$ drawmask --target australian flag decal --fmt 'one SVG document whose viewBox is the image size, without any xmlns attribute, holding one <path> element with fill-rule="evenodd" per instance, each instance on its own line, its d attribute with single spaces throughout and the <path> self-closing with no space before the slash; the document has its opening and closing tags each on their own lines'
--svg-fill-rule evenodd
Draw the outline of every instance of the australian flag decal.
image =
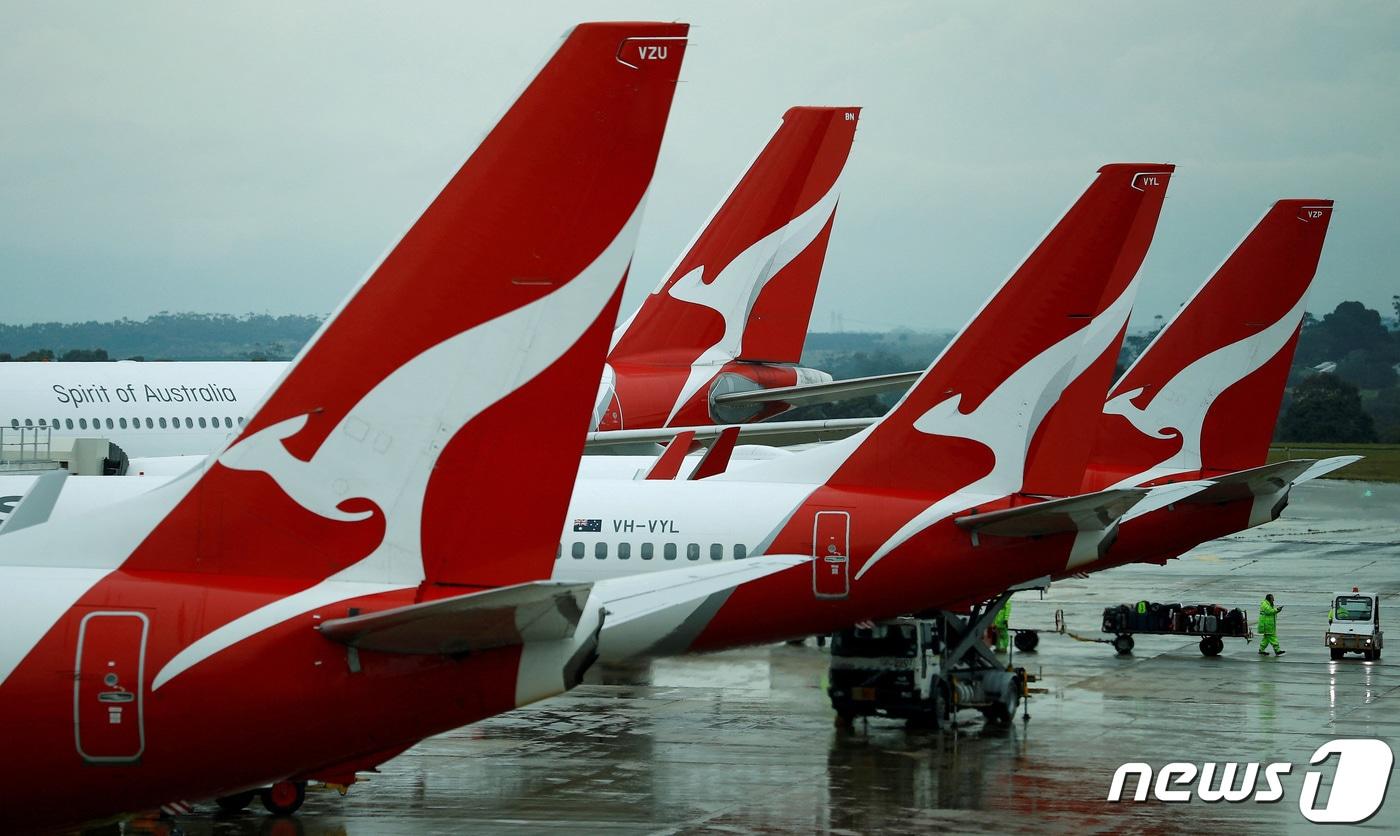
<svg viewBox="0 0 1400 836">
<path fill-rule="evenodd" d="M 602 519 L 574 519 L 573 532 L 596 532 L 601 533 L 602 529 Z"/>
</svg>

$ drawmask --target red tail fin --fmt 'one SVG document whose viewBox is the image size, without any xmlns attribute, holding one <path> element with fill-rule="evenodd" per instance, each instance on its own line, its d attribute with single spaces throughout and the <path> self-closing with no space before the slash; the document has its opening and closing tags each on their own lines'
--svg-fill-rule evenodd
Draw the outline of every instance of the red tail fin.
<svg viewBox="0 0 1400 836">
<path fill-rule="evenodd" d="M 747 468 L 736 478 L 826 482 L 831 487 L 879 486 L 882 490 L 938 499 L 964 487 L 1004 495 L 1021 490 L 1029 446 L 1045 415 L 1089 360 L 1080 360 L 1090 334 L 1101 344 L 1088 349 L 1088 359 L 1097 358 L 1122 324 L 1094 320 L 1117 300 L 1105 299 L 1113 283 L 1125 284 L 1126 248 L 1143 244 L 1139 218 L 1156 216 L 1172 166 L 1149 164 L 1105 165 L 1094 182 L 888 415 L 865 432 L 817 451 Z M 1069 411 L 1061 416 L 1067 430 L 1075 427 Z M 1126 308 L 1112 308 L 1112 315 L 1126 321 Z M 1041 436 L 1041 445 L 1058 443 L 1058 439 Z"/>
<path fill-rule="evenodd" d="M 1206 475 L 1247 469 L 1264 465 L 1301 322 L 1305 297 L 1316 270 L 1332 211 L 1331 200 L 1297 199 L 1278 201 L 1218 269 L 1159 334 L 1113 388 L 1098 423 L 1097 440 L 1085 489 L 1097 489 L 1122 482 L 1136 484 L 1174 474 Z"/>
<path fill-rule="evenodd" d="M 1033 495 L 1066 496 L 1077 493 L 1092 452 L 1095 437 L 1085 429 L 1098 413 L 1113 379 L 1136 292 L 1138 272 L 1153 239 L 1172 169 L 1169 165 L 1158 172 L 1140 174 L 1137 183 L 1152 183 L 1126 235 L 1092 323 L 1087 328 L 1084 348 L 1066 386 L 1036 432 L 1028 451 L 1022 492 Z"/>
<path fill-rule="evenodd" d="M 852 143 L 858 119 L 859 108 L 797 107 L 788 110 L 780 127 L 653 294 L 615 336 L 609 359 L 612 363 L 642 362 L 686 367 L 697 363 L 720 363 L 737 359 L 783 363 L 797 363 L 803 346 L 839 194 L 839 180 Z"/>
<path fill-rule="evenodd" d="M 415 224 L 304 350 L 243 430 L 132 557 L 127 567 L 409 584 L 421 581 L 491 586 L 547 576 L 572 486 L 604 354 L 685 46 L 685 24 L 609 23 L 578 25 Z"/>
</svg>

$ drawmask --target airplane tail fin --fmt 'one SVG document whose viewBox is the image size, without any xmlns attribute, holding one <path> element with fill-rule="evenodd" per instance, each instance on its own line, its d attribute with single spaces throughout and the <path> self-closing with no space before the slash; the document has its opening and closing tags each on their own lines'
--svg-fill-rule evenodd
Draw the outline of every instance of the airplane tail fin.
<svg viewBox="0 0 1400 836">
<path fill-rule="evenodd" d="M 127 568 L 299 578 L 313 583 L 347 580 L 401 587 L 429 584 L 495 587 L 548 576 L 572 487 L 603 360 L 686 45 L 687 25 L 670 23 L 589 23 L 574 27 L 500 120 L 412 226 L 304 349 L 229 446 L 175 490 L 170 511 L 127 561 Z"/>
<path fill-rule="evenodd" d="M 1092 405 L 1081 396 L 1065 404 L 1051 424 L 1044 421 L 1068 386 L 1112 348 L 1130 313 L 1132 276 L 1147 247 L 1173 167 L 1160 164 L 1116 164 L 1102 167 L 1092 184 L 886 416 L 857 435 L 805 454 L 753 465 L 734 478 L 825 483 L 830 488 L 877 485 L 896 493 L 941 497 L 974 484 L 988 492 L 1004 495 L 1021 492 L 1026 473 L 1037 473 L 1036 451 L 1051 451 L 1090 418 L 1102 397 L 1102 388 Z"/>
<path fill-rule="evenodd" d="M 1086 487 L 1141 483 L 1186 474 L 1186 478 L 1247 470 L 1264 465 L 1304 312 L 1306 294 L 1315 274 L 1332 212 L 1331 200 L 1293 199 L 1276 202 L 1216 271 L 1196 292 L 1116 383 L 1102 409 Z"/>
<path fill-rule="evenodd" d="M 794 107 L 785 112 L 781 125 L 653 293 L 646 298 L 637 312 L 614 334 L 609 362 L 640 362 L 684 366 L 742 360 L 796 364 L 802 351 L 840 191 L 840 178 L 852 144 L 860 111 L 854 107 Z"/>
</svg>

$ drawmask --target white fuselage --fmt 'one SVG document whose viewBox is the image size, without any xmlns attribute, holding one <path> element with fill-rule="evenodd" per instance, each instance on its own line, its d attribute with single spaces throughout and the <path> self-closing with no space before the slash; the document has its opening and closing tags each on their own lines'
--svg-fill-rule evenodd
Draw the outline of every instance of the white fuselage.
<svg viewBox="0 0 1400 836">
<path fill-rule="evenodd" d="M 762 555 L 779 529 L 814 489 L 814 485 L 731 481 L 649 481 L 587 477 L 585 465 L 576 482 L 552 575 L 555 580 L 588 581 Z M 169 474 L 141 477 L 68 477 L 50 519 L 84 515 L 146 493 L 171 481 Z M 0 476 L 0 520 L 32 486 L 35 476 Z M 620 457 L 584 457 L 584 462 L 598 461 L 611 470 Z"/>
<path fill-rule="evenodd" d="M 5 363 L 0 371 L 0 429 L 9 437 L 44 435 L 106 438 L 116 444 L 131 457 L 156 457 L 210 454 L 220 449 L 282 375 L 288 364 L 267 362 L 125 362 Z"/>
</svg>

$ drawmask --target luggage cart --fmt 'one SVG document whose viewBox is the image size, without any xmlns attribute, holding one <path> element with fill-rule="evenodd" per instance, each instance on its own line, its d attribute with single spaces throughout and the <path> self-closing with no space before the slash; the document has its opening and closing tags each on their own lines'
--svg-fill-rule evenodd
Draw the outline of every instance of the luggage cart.
<svg viewBox="0 0 1400 836">
<path fill-rule="evenodd" d="M 1223 650 L 1225 638 L 1241 638 L 1252 642 L 1252 635 L 1247 613 L 1241 609 L 1227 609 L 1216 604 L 1168 604 L 1140 601 L 1135 604 L 1105 608 L 1103 616 L 1102 632 L 1115 635 L 1113 639 L 1104 641 L 1113 645 L 1119 655 L 1129 655 L 1133 651 L 1135 634 L 1189 636 L 1200 636 L 1199 649 L 1204 656 L 1216 656 Z"/>
</svg>

